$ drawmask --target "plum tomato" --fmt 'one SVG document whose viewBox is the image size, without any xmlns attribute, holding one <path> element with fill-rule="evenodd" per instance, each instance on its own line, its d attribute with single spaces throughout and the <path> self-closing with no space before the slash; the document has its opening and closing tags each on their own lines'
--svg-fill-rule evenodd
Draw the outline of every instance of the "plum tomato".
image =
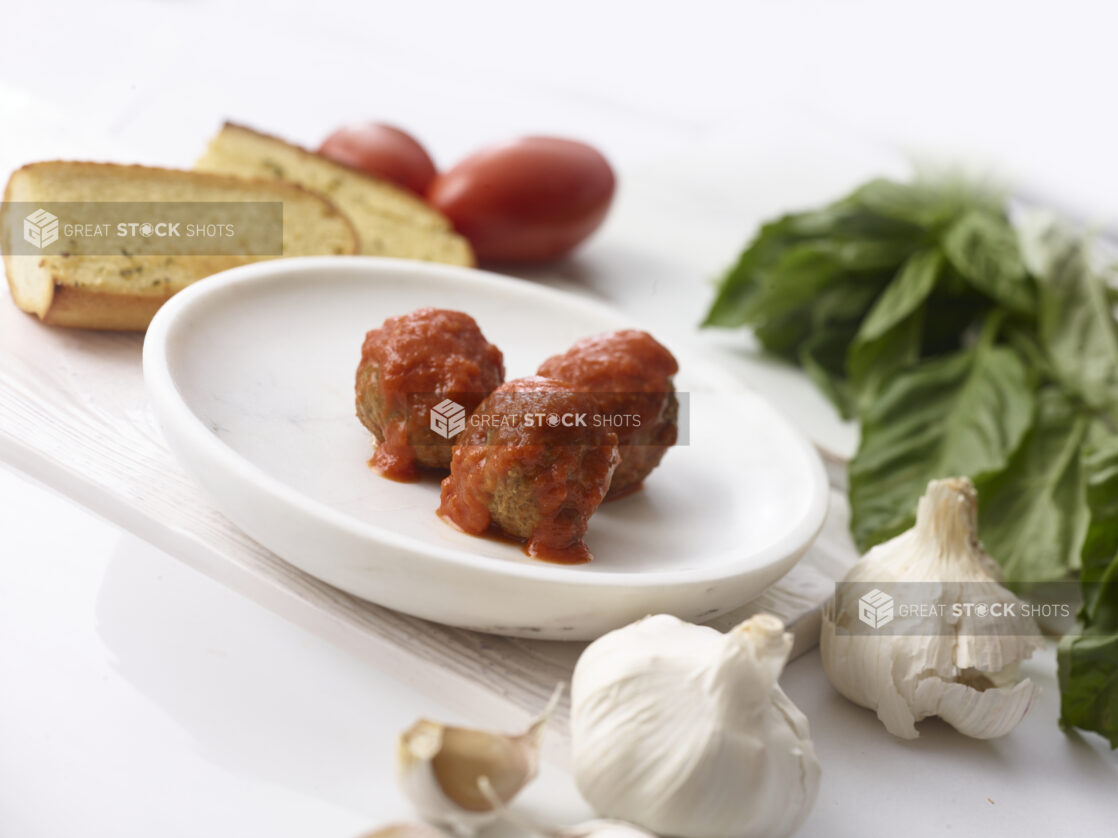
<svg viewBox="0 0 1118 838">
<path fill-rule="evenodd" d="M 395 184 L 423 196 L 436 176 L 436 167 L 424 147 L 412 136 L 399 128 L 379 123 L 365 123 L 340 127 L 322 143 L 319 153 L 335 161 Z"/>
<path fill-rule="evenodd" d="M 615 188 L 615 176 L 609 163 L 601 153 L 585 143 L 550 137 L 526 137 L 491 146 L 475 153 L 435 178 L 427 194 L 429 204 L 450 218 L 456 229 L 472 243 L 480 262 L 531 263 L 552 260 L 569 252 L 598 228 L 608 212 Z"/>
</svg>

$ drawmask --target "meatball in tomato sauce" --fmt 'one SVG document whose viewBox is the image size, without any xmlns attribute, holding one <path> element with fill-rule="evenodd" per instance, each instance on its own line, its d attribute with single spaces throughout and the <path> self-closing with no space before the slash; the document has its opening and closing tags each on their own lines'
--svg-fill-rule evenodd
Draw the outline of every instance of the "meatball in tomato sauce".
<svg viewBox="0 0 1118 838">
<path fill-rule="evenodd" d="M 623 330 L 578 340 L 567 352 L 548 359 L 539 367 L 538 374 L 562 381 L 580 392 L 592 393 L 597 397 L 599 410 L 608 418 L 619 439 L 621 461 L 613 476 L 609 494 L 614 497 L 636 490 L 660 462 L 668 448 L 675 444 L 678 432 L 678 404 L 672 379 L 679 367 L 672 354 L 648 333 L 635 330 Z"/>
<path fill-rule="evenodd" d="M 568 563 L 588 562 L 592 557 L 583 540 L 589 519 L 605 497 L 619 459 L 616 433 L 600 421 L 596 397 L 578 392 L 562 382 L 540 377 L 511 380 L 498 388 L 480 404 L 455 445 L 450 474 L 442 483 L 440 515 L 467 533 L 479 535 L 493 529 L 525 541 L 527 554 L 546 560 Z"/>
<path fill-rule="evenodd" d="M 356 376 L 356 404 L 358 418 L 378 441 L 371 465 L 383 475 L 396 480 L 417 480 L 419 467 L 449 468 L 454 441 L 435 432 L 431 426 L 431 410 L 448 399 L 455 403 L 455 416 L 467 415 L 505 379 L 502 352 L 486 340 L 473 318 L 461 312 L 426 308 L 408 314 L 387 319 L 381 327 L 367 332 Z"/>
</svg>

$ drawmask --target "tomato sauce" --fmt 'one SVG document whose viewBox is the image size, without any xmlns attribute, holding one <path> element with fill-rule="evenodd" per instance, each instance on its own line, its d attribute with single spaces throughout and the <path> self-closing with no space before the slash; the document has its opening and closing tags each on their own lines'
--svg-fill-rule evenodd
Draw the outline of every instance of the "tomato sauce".
<svg viewBox="0 0 1118 838">
<path fill-rule="evenodd" d="M 644 479 L 658 465 L 668 448 L 675 444 L 678 432 L 678 406 L 672 378 L 678 371 L 678 364 L 670 352 L 645 331 L 622 330 L 579 340 L 565 353 L 550 358 L 540 366 L 537 374 L 565 382 L 575 389 L 597 395 L 600 412 L 614 418 L 612 425 L 618 436 L 621 462 L 613 476 L 609 496 L 615 499 L 639 490 Z"/>
<path fill-rule="evenodd" d="M 528 555 L 549 561 L 576 564 L 593 558 L 583 541 L 590 517 L 605 497 L 618 461 L 617 434 L 593 421 L 599 413 L 595 397 L 580 393 L 561 383 L 538 376 L 506 382 L 480 404 L 454 450 L 450 476 L 443 481 L 439 514 L 467 533 L 483 536 L 493 528 L 523 541 Z"/>
<path fill-rule="evenodd" d="M 501 350 L 487 341 L 472 318 L 461 312 L 427 308 L 386 320 L 383 326 L 366 333 L 356 377 L 357 416 L 379 441 L 370 464 L 380 473 L 393 480 L 413 481 L 419 478 L 419 467 L 448 468 L 454 442 L 431 430 L 431 408 L 449 398 L 470 413 L 505 377 Z"/>
</svg>

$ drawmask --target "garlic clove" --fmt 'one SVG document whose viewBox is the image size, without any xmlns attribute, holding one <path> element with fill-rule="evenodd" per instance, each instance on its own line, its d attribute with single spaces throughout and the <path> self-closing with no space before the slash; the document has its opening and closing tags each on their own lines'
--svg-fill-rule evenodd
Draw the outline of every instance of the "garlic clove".
<svg viewBox="0 0 1118 838">
<path fill-rule="evenodd" d="M 612 819 L 596 819 L 562 829 L 551 834 L 554 838 L 657 838 L 653 834 L 633 824 L 624 821 Z"/>
<path fill-rule="evenodd" d="M 939 679 L 925 679 L 915 689 L 915 712 L 919 717 L 938 716 L 965 735 L 980 739 L 998 738 L 1009 733 L 1026 717 L 1040 690 L 1027 678 L 1011 688 L 976 689 L 969 684 L 943 681 Z"/>
<path fill-rule="evenodd" d="M 450 838 L 447 834 L 433 825 L 424 822 L 409 821 L 390 824 L 373 831 L 365 833 L 359 838 Z"/>
<path fill-rule="evenodd" d="M 485 731 L 443 726 L 423 719 L 404 735 L 405 760 L 409 758 L 429 765 L 442 793 L 461 808 L 473 812 L 486 812 L 492 808 L 476 788 L 476 778 L 481 775 L 491 776 L 496 791 L 503 801 L 511 799 L 536 772 L 536 738 L 532 736 L 506 736 Z"/>
<path fill-rule="evenodd" d="M 507 804 L 537 775 L 542 735 L 562 692 L 560 684 L 543 713 L 535 719 L 524 733 L 516 735 L 445 725 L 423 718 L 400 736 L 397 751 L 397 772 L 400 785 L 417 810 L 427 819 L 450 828 L 460 835 L 471 835 L 478 829 L 496 818 L 497 812 L 478 787 L 479 778 L 488 777 L 498 799 Z"/>
<path fill-rule="evenodd" d="M 545 838 L 658 838 L 655 835 L 625 821 L 610 819 L 596 819 L 557 830 L 548 830 L 540 827 L 522 815 L 511 811 L 497 795 L 489 779 L 483 776 L 478 781 L 478 790 L 489 802 L 498 815 L 509 823 L 528 833 Z"/>
</svg>

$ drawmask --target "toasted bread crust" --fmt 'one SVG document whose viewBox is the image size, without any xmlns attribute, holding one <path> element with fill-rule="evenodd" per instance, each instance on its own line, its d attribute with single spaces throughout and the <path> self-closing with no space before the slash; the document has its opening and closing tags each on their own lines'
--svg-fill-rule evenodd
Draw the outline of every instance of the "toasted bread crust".
<svg viewBox="0 0 1118 838">
<path fill-rule="evenodd" d="M 108 162 L 59 160 L 55 159 L 25 164 L 12 172 L 5 186 L 3 197 L 5 203 L 12 201 L 11 193 L 19 175 L 32 173 L 37 168 L 55 167 L 68 168 L 79 174 L 81 169 L 90 169 L 101 172 L 112 172 L 121 177 L 136 179 L 157 174 L 171 181 L 176 180 L 183 184 L 204 185 L 241 190 L 253 188 L 277 194 L 278 201 L 297 193 L 320 204 L 325 215 L 338 220 L 346 226 L 353 240 L 352 253 L 356 253 L 359 247 L 359 236 L 350 218 L 337 207 L 327 196 L 291 181 L 260 177 L 234 175 L 215 172 L 158 167 L 136 164 L 124 164 Z"/>
<path fill-rule="evenodd" d="M 223 124 L 223 129 L 230 129 L 251 134 L 263 139 L 283 145 L 307 157 L 343 171 L 348 175 L 394 190 L 401 199 L 411 202 L 417 210 L 433 218 L 437 217 L 443 220 L 448 231 L 453 229 L 450 223 L 444 216 L 421 199 L 410 192 L 385 179 L 375 177 L 359 169 L 337 161 L 310 149 L 269 133 L 232 121 L 226 120 Z"/>
<path fill-rule="evenodd" d="M 457 232 L 448 218 L 421 198 L 391 182 L 330 158 L 317 152 L 277 136 L 242 124 L 227 120 L 211 142 L 211 146 L 220 139 L 225 132 L 241 133 L 261 141 L 279 146 L 311 164 L 336 173 L 338 178 L 345 177 L 370 188 L 389 191 L 395 200 L 409 207 L 416 217 L 421 218 L 423 228 L 442 235 L 453 244 L 453 248 L 456 252 L 453 258 L 433 260 L 470 267 L 477 267 L 477 258 L 468 240 Z M 393 253 L 382 254 L 375 249 L 362 251 L 371 255 L 402 255 Z M 289 179 L 288 173 L 280 173 L 276 175 L 281 179 Z M 362 236 L 362 228 L 358 227 L 359 249 Z M 205 153 L 196 165 L 201 165 L 206 158 Z M 332 200 L 333 195 L 325 195 Z"/>
<path fill-rule="evenodd" d="M 157 311 L 173 294 L 167 291 L 159 295 L 120 293 L 109 291 L 80 288 L 54 283 L 51 305 L 41 317 L 42 322 L 52 326 L 119 331 L 142 331 L 146 329 Z"/>
<path fill-rule="evenodd" d="M 146 290 L 100 285 L 84 285 L 64 268 L 49 263 L 58 257 L 40 258 L 35 266 L 22 265 L 23 287 L 16 280 L 16 259 L 35 259 L 28 255 L 15 255 L 4 252 L 3 261 L 13 301 L 22 310 L 39 316 L 44 323 L 59 326 L 114 330 L 144 330 L 161 305 L 181 287 L 215 272 L 237 265 L 274 257 L 194 257 L 212 262 L 201 266 L 195 276 L 186 271 L 186 282 L 159 286 Z M 48 168 L 77 178 L 87 175 L 108 176 L 119 181 L 159 179 L 161 183 L 228 191 L 232 199 L 241 200 L 255 191 L 263 199 L 302 202 L 302 207 L 318 205 L 312 212 L 333 223 L 332 246 L 350 254 L 358 252 L 360 240 L 352 221 L 326 197 L 296 184 L 272 179 L 125 164 L 54 160 L 30 163 L 13 172 L 5 187 L 3 195 L 5 204 L 17 200 L 50 202 L 51 198 L 34 194 L 30 186 L 23 195 L 23 179 L 35 177 L 35 171 Z M 27 281 L 28 271 L 33 271 L 31 281 Z"/>
<path fill-rule="evenodd" d="M 3 257 L 3 262 L 10 292 L 13 302 L 20 309 L 28 313 L 38 315 L 41 319 L 49 309 L 53 301 L 53 284 L 37 299 L 30 299 L 21 294 L 19 289 L 13 278 L 14 274 L 13 256 L 4 252 Z"/>
</svg>

